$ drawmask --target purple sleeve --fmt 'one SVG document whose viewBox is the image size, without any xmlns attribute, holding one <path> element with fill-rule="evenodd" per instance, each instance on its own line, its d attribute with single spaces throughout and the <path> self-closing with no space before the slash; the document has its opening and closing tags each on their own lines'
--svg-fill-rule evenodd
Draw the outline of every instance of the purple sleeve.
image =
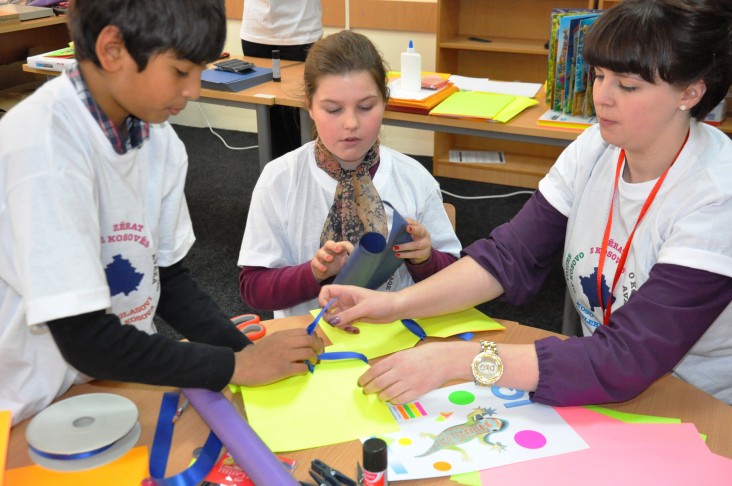
<svg viewBox="0 0 732 486">
<path fill-rule="evenodd" d="M 554 336 L 535 342 L 539 363 L 539 382 L 533 397 L 534 401 L 550 405 L 565 406 L 624 401 L 633 398 L 675 367 L 732 300 L 732 278 L 706 271 L 670 264 L 656 264 L 651 270 L 649 278 L 625 305 L 614 311 L 608 326 L 600 326 L 592 336 L 570 338 L 564 341 Z"/>
<path fill-rule="evenodd" d="M 550 272 L 552 264 L 562 251 L 566 234 L 567 218 L 552 206 L 537 190 L 512 220 L 494 229 L 488 237 L 477 241 L 462 250 L 462 254 L 470 256 L 500 282 L 504 290 L 503 300 L 514 305 L 526 303 L 537 293 Z"/>
<path fill-rule="evenodd" d="M 442 252 L 434 248 L 431 249 L 431 254 L 428 260 L 420 264 L 412 264 L 408 261 L 405 263 L 408 270 L 414 281 L 417 282 L 421 281 L 438 272 L 456 261 L 456 257 L 448 253 Z"/>
<path fill-rule="evenodd" d="M 240 272 L 239 281 L 240 294 L 245 303 L 254 309 L 263 310 L 276 310 L 288 308 L 317 297 L 320 291 L 321 286 L 315 279 L 310 266 L 310 261 L 297 265 L 280 268 L 250 267 L 244 266 Z"/>
</svg>

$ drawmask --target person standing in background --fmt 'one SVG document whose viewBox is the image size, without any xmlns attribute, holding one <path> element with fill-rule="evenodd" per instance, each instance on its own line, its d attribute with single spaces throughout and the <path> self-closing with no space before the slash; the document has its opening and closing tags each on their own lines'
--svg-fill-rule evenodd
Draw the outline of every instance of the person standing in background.
<svg viewBox="0 0 732 486">
<path fill-rule="evenodd" d="M 271 59 L 273 50 L 280 50 L 280 60 L 287 60 L 304 62 L 310 46 L 323 36 L 322 21 L 322 12 L 320 0 L 245 0 L 244 5 L 242 23 L 240 33 L 243 55 Z M 276 158 L 301 146 L 299 116 L 298 109 L 284 106 L 273 106 L 271 110 L 272 158 Z"/>
</svg>

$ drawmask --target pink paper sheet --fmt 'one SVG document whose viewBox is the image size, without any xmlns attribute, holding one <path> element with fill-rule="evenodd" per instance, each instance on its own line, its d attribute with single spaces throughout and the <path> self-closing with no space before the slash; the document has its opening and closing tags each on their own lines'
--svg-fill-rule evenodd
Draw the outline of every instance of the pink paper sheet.
<svg viewBox="0 0 732 486">
<path fill-rule="evenodd" d="M 531 484 L 572 486 L 577 485 L 657 484 L 661 485 L 716 484 L 732 478 L 732 460 L 710 453 L 693 424 L 628 424 L 581 407 L 556 407 L 559 413 L 589 445 L 589 449 L 481 471 L 480 476 L 483 485 L 514 484 Z"/>
</svg>

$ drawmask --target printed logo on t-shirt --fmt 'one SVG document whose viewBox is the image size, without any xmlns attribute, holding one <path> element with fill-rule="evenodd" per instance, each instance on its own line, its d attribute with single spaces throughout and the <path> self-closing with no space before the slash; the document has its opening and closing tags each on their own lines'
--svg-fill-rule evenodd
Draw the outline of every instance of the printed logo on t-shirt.
<svg viewBox="0 0 732 486">
<path fill-rule="evenodd" d="M 124 258 L 120 254 L 113 256 L 113 262 L 106 266 L 105 271 L 108 284 L 110 288 L 110 293 L 113 297 L 119 294 L 123 293 L 127 296 L 138 289 L 139 285 L 143 278 L 144 274 L 137 272 L 135 267 L 131 264 L 129 260 Z"/>
<path fill-rule="evenodd" d="M 146 225 L 133 222 L 129 219 L 123 218 L 107 226 L 108 230 L 101 235 L 102 249 L 102 262 L 112 302 L 112 310 L 124 324 L 133 324 L 147 332 L 150 328 L 160 292 L 160 283 L 156 265 L 156 256 Z"/>
</svg>

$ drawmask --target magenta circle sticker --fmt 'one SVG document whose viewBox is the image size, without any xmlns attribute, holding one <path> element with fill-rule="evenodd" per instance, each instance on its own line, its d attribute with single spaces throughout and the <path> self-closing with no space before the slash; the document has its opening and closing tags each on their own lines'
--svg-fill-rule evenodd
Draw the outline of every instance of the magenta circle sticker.
<svg viewBox="0 0 732 486">
<path fill-rule="evenodd" d="M 458 390 L 449 394 L 448 398 L 450 402 L 459 405 L 466 405 L 471 403 L 475 400 L 475 396 L 472 392 L 462 390 Z"/>
<path fill-rule="evenodd" d="M 514 436 L 514 440 L 518 445 L 527 449 L 539 449 L 545 446 L 547 442 L 546 437 L 539 432 L 532 430 L 524 430 L 517 432 Z"/>
</svg>

